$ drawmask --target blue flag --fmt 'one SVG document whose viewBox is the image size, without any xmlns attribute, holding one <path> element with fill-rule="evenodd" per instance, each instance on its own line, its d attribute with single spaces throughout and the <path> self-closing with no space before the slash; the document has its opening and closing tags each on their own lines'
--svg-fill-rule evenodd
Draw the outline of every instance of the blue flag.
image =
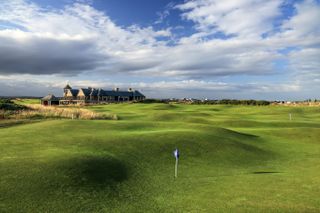
<svg viewBox="0 0 320 213">
<path fill-rule="evenodd" d="M 178 159 L 179 159 L 179 150 L 176 148 L 173 153 L 175 158 Z"/>
</svg>

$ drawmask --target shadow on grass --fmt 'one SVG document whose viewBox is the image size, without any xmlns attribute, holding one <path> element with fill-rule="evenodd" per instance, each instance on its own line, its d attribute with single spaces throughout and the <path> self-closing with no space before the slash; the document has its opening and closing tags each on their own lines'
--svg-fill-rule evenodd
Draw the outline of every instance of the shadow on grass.
<svg viewBox="0 0 320 213">
<path fill-rule="evenodd" d="M 33 123 L 40 122 L 40 120 L 10 120 L 6 119 L 8 120 L 0 120 L 0 128 L 7 128 L 16 126 L 20 125 Z"/>
<path fill-rule="evenodd" d="M 220 112 L 222 110 L 219 109 L 214 108 L 210 109 L 210 111 Z"/>
<path fill-rule="evenodd" d="M 128 179 L 128 170 L 125 164 L 118 160 L 111 157 L 86 156 L 86 157 L 76 160 L 76 163 L 72 166 L 74 166 L 72 174 L 74 183 L 78 186 L 112 186 L 124 181 Z"/>
<path fill-rule="evenodd" d="M 281 173 L 283 172 L 271 171 L 258 171 L 256 172 L 252 172 L 252 174 L 276 174 Z"/>
</svg>

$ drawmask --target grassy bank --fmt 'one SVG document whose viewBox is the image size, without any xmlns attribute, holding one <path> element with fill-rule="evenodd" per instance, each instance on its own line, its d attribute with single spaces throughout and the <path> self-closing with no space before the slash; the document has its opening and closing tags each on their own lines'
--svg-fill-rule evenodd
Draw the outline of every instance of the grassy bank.
<svg viewBox="0 0 320 213">
<path fill-rule="evenodd" d="M 95 112 L 91 110 L 78 107 L 69 107 L 49 106 L 45 106 L 38 104 L 29 104 L 31 101 L 26 102 L 5 100 L 0 100 L 0 120 L 10 120 L 45 119 L 70 119 L 93 120 L 117 120 L 118 118 L 116 114 L 108 113 L 101 113 Z"/>
<path fill-rule="evenodd" d="M 218 106 L 161 104 L 113 104 L 88 107 L 88 109 L 103 114 L 117 114 L 121 120 L 52 120 L 9 127 L 0 129 L 0 212 L 7 212 L 232 212 L 320 212 L 320 145 L 318 139 L 320 135 L 320 108 L 267 106 Z M 178 179 L 174 179 L 174 159 L 171 152 L 177 147 L 181 150 L 181 154 Z M 289 113 L 293 117 L 289 121 Z"/>
</svg>

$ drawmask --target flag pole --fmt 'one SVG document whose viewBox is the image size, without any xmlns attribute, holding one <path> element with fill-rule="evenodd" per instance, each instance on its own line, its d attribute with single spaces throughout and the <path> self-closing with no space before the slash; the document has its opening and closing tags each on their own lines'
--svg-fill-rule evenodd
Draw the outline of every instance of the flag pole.
<svg viewBox="0 0 320 213">
<path fill-rule="evenodd" d="M 175 176 L 173 177 L 177 178 L 178 174 L 178 166 L 179 154 L 179 150 L 176 148 L 173 153 L 174 156 L 176 160 L 175 165 Z"/>
<path fill-rule="evenodd" d="M 178 158 L 176 158 L 175 169 L 175 178 L 177 178 L 178 172 Z"/>
</svg>

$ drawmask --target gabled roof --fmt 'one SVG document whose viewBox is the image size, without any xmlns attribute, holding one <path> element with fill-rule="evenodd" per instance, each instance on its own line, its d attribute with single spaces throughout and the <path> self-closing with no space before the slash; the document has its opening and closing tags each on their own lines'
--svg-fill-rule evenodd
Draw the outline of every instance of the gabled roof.
<svg viewBox="0 0 320 213">
<path fill-rule="evenodd" d="M 79 91 L 79 89 L 69 89 L 71 93 L 73 96 L 77 96 Z"/>
<path fill-rule="evenodd" d="M 87 88 L 82 88 L 79 90 L 82 90 L 85 96 L 89 96 L 91 92 L 91 89 Z"/>
<path fill-rule="evenodd" d="M 134 96 L 143 97 L 145 97 L 143 94 L 136 90 L 132 93 L 134 93 Z"/>
<path fill-rule="evenodd" d="M 68 84 L 63 88 L 66 89 L 72 89 L 70 85 Z"/>
<path fill-rule="evenodd" d="M 48 101 L 57 101 L 60 99 L 56 97 L 52 94 L 50 94 L 46 96 L 41 99 L 41 100 Z"/>
<path fill-rule="evenodd" d="M 99 96 L 103 96 L 105 92 L 103 89 L 98 89 L 97 92 L 98 97 Z"/>
<path fill-rule="evenodd" d="M 98 92 L 98 90 L 96 89 L 91 89 L 90 94 L 92 96 L 97 96 Z"/>
</svg>

